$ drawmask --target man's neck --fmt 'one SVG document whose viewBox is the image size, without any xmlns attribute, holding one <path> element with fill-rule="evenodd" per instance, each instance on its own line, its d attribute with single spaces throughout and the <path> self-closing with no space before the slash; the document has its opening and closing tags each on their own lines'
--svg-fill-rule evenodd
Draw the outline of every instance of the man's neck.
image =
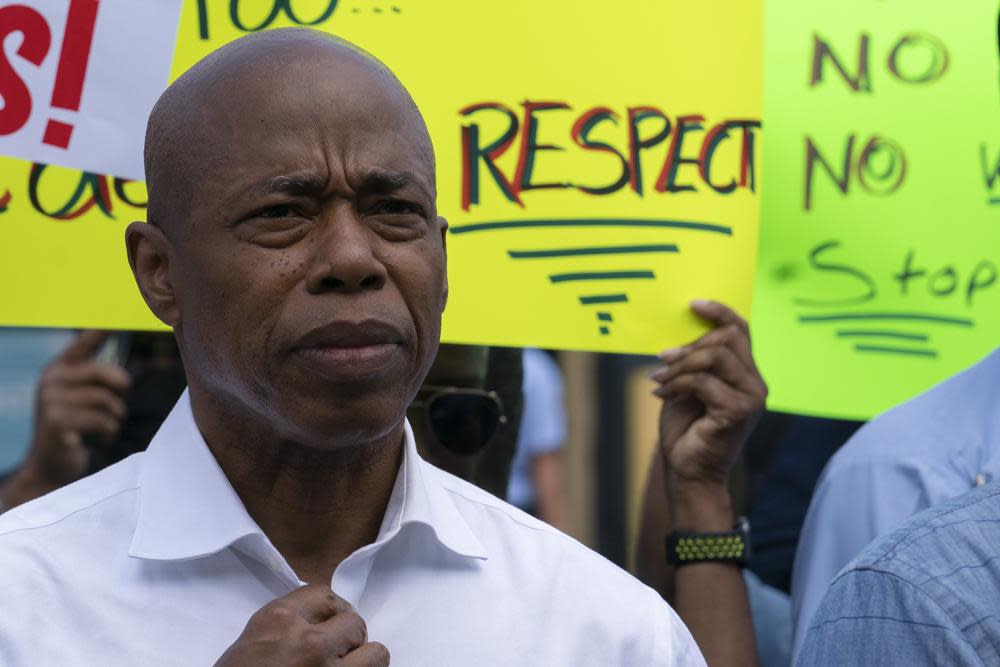
<svg viewBox="0 0 1000 667">
<path fill-rule="evenodd" d="M 373 542 L 377 537 L 402 459 L 404 432 L 402 422 L 386 436 L 372 442 L 344 444 L 323 450 L 274 437 L 267 426 L 209 410 L 198 410 L 193 404 L 196 421 L 211 451 L 250 515 L 303 581 L 328 585 L 337 566 L 354 551 Z"/>
</svg>

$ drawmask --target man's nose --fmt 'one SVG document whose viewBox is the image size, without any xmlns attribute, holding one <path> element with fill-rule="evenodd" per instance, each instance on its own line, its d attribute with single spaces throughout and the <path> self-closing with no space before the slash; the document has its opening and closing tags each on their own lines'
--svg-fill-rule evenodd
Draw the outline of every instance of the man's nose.
<svg viewBox="0 0 1000 667">
<path fill-rule="evenodd" d="M 377 242 L 375 236 L 351 207 L 340 207 L 324 220 L 306 282 L 307 291 L 317 294 L 330 291 L 348 293 L 380 289 L 384 286 L 387 276 L 385 267 L 375 254 L 373 244 Z"/>
</svg>

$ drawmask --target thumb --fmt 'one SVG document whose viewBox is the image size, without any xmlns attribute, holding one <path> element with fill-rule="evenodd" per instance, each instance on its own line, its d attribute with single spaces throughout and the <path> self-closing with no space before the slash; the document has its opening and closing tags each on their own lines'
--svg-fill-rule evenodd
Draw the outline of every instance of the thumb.
<svg viewBox="0 0 1000 667">
<path fill-rule="evenodd" d="M 87 330 L 78 334 L 67 347 L 59 356 L 60 360 L 73 362 L 84 361 L 93 357 L 110 335 L 108 331 L 91 330 Z"/>
</svg>

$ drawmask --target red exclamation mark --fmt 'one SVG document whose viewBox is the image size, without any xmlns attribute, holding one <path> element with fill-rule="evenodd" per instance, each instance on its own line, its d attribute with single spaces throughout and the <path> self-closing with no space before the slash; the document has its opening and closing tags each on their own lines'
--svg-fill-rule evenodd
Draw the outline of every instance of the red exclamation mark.
<svg viewBox="0 0 1000 667">
<path fill-rule="evenodd" d="M 79 110 L 87 67 L 89 59 L 99 0 L 71 0 L 68 15 L 66 28 L 57 69 L 54 88 L 51 103 L 51 107 L 74 111 Z M 68 148 L 74 125 L 51 119 L 46 126 L 43 138 L 43 143 L 64 149 Z"/>
</svg>

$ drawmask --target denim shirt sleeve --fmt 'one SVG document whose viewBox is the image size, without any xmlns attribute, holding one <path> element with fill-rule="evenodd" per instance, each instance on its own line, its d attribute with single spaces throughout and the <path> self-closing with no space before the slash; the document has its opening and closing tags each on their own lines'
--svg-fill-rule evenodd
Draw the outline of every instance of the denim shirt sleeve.
<svg viewBox="0 0 1000 667">
<path fill-rule="evenodd" d="M 812 620 L 796 663 L 797 667 L 834 667 L 876 665 L 883 667 L 915 667 L 947 665 L 951 667 L 980 666 L 984 664 L 960 629 L 934 599 L 914 584 L 893 573 L 871 568 L 848 569 L 835 580 Z"/>
<path fill-rule="evenodd" d="M 797 655 L 814 615 L 831 583 L 840 571 L 860 555 L 867 545 L 880 536 L 887 534 L 928 504 L 926 485 L 920 472 L 897 462 L 844 463 L 835 459 L 828 467 L 816 488 L 802 531 L 795 560 L 792 585 L 793 608 L 795 616 L 794 655 Z M 862 431 L 857 438 L 858 445 L 871 445 Z"/>
</svg>

